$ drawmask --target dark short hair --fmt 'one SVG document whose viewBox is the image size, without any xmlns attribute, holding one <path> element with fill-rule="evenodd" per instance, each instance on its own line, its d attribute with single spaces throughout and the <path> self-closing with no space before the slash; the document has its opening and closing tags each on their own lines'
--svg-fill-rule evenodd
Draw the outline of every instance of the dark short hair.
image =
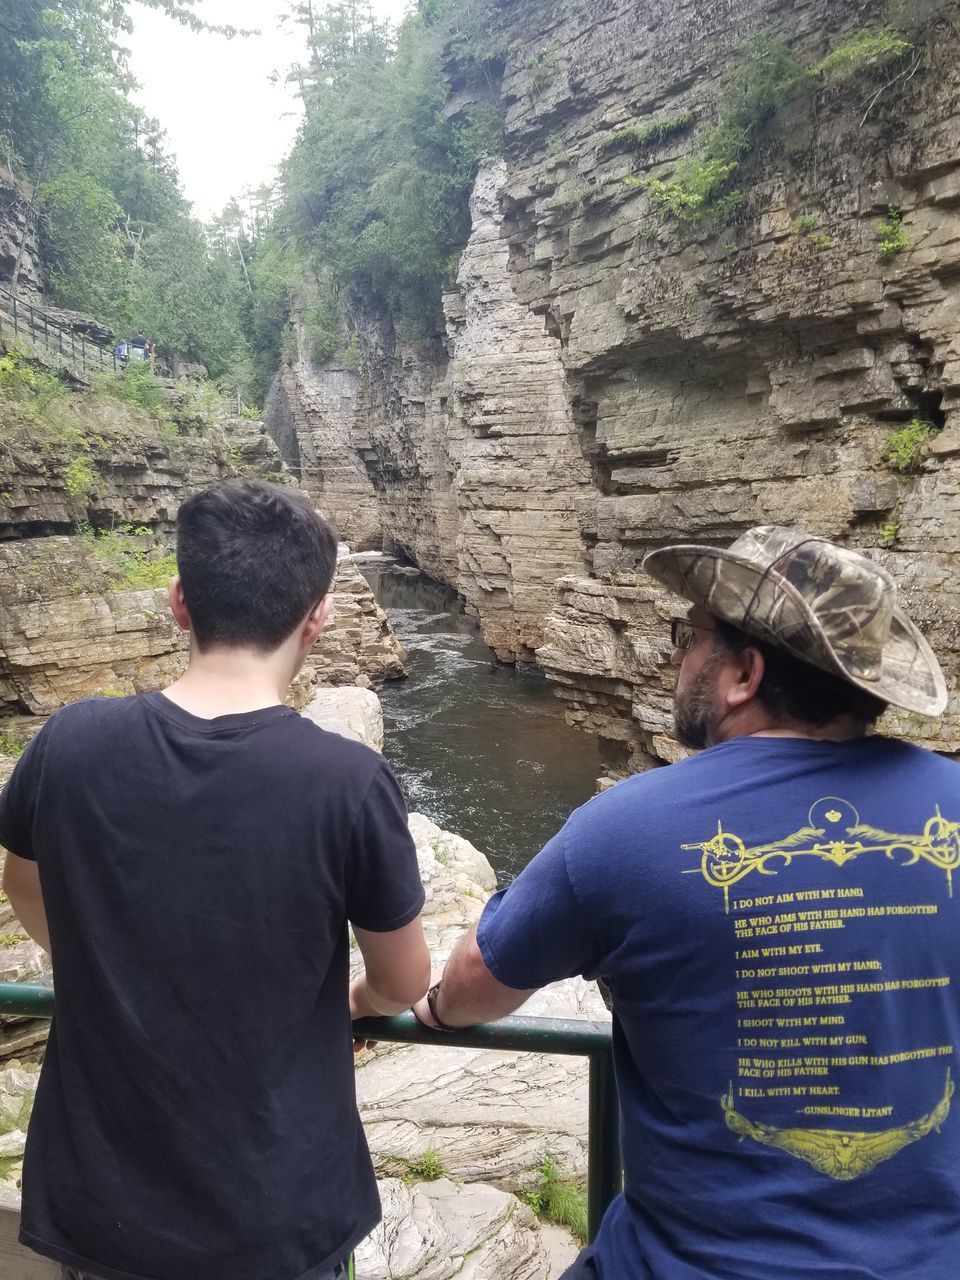
<svg viewBox="0 0 960 1280">
<path fill-rule="evenodd" d="M 748 647 L 759 649 L 764 661 L 764 674 L 756 696 L 772 715 L 820 727 L 843 715 L 852 715 L 867 725 L 873 724 L 887 708 L 886 702 L 840 677 L 797 658 L 785 650 L 750 635 L 741 629 L 721 619 L 716 619 L 716 640 L 730 651 L 739 652 Z"/>
<path fill-rule="evenodd" d="M 177 521 L 177 565 L 197 647 L 201 650 L 216 647 L 246 647 L 269 653 L 278 647 L 328 592 L 336 565 L 337 538 L 303 493 L 256 480 L 230 480 L 191 496 L 180 508 Z"/>
</svg>

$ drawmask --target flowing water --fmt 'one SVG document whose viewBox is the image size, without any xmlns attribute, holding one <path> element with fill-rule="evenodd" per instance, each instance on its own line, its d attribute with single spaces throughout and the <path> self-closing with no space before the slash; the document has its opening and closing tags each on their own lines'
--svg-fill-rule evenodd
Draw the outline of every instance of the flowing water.
<svg viewBox="0 0 960 1280">
<path fill-rule="evenodd" d="M 564 723 L 562 706 L 539 671 L 518 669 L 498 663 L 482 640 L 477 622 L 463 613 L 456 595 L 441 584 L 375 559 L 359 565 L 407 652 L 409 679 L 387 683 L 381 695 L 385 724 L 385 753 L 401 785 L 409 808 L 423 813 L 442 827 L 466 837 L 489 857 L 502 884 L 516 875 L 575 808 L 591 796 L 600 767 L 596 740 Z"/>
</svg>

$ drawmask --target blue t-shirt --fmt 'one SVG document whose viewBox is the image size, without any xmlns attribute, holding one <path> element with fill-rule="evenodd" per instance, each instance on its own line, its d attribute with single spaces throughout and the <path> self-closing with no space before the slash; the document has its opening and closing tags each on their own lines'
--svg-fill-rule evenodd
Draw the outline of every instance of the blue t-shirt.
<svg viewBox="0 0 960 1280">
<path fill-rule="evenodd" d="M 894 1280 L 954 1280 L 960 1271 L 960 1106 L 953 1101 L 960 1030 L 960 771 L 955 764 L 912 746 L 877 737 L 845 743 L 744 736 L 676 765 L 633 777 L 583 806 L 511 886 L 488 903 L 477 936 L 487 966 L 503 984 L 527 989 L 574 974 L 607 979 L 613 992 L 615 1060 L 622 1111 L 624 1194 L 610 1207 L 595 1246 L 602 1280 Z"/>
</svg>

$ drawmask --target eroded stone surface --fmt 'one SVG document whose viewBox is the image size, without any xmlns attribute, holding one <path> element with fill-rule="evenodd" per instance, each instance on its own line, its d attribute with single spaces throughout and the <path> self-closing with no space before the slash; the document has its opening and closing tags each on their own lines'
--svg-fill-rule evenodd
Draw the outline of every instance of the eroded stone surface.
<svg viewBox="0 0 960 1280">
<path fill-rule="evenodd" d="M 0 707 L 45 716 L 66 703 L 97 694 L 132 694 L 160 688 L 177 678 L 187 661 L 188 637 L 178 629 L 169 610 L 166 590 L 119 590 L 84 538 L 54 536 L 0 543 Z M 293 705 L 304 706 L 316 685 L 375 683 L 404 674 L 403 652 L 360 572 L 348 558 L 339 560 L 333 586 L 334 610 L 293 690 Z"/>
<path fill-rule="evenodd" d="M 565 698 L 572 719 L 600 735 L 607 767 L 615 775 L 673 758 L 664 623 L 674 604 L 638 572 L 645 551 L 669 541 L 728 542 L 753 523 L 785 523 L 873 551 L 901 583 L 904 602 L 943 660 L 952 698 L 939 726 L 897 717 L 890 723 L 938 750 L 960 752 L 960 602 L 949 566 L 960 536 L 960 301 L 954 283 L 960 258 L 960 65 L 957 29 L 945 16 L 916 36 L 919 64 L 866 107 L 887 73 L 871 68 L 793 108 L 740 168 L 744 204 L 725 224 L 692 226 L 662 221 L 637 178 L 669 176 L 716 116 L 723 80 L 751 36 L 783 38 L 811 65 L 863 23 L 884 21 L 882 5 L 751 0 L 711 7 L 689 0 L 665 8 L 648 0 L 590 0 L 566 6 L 521 2 L 497 7 L 508 51 L 500 96 L 506 113 L 505 161 L 480 173 L 474 194 L 472 233 L 446 306 L 446 344 L 417 350 L 398 340 L 368 301 L 357 304 L 355 322 L 363 357 L 351 446 L 374 483 L 386 540 L 465 595 L 498 655 L 526 659 L 534 650 Z M 896 473 L 883 455 L 891 432 L 916 417 L 941 426 L 911 472 Z M 690 127 L 645 149 L 605 145 L 616 131 L 690 113 Z M 899 255 L 878 254 L 877 224 L 892 206 L 901 211 L 908 244 Z M 458 102 L 471 92 L 461 75 Z"/>
<path fill-rule="evenodd" d="M 462 1187 L 445 1178 L 409 1187 L 397 1179 L 382 1180 L 380 1186 L 384 1215 L 381 1225 L 356 1251 L 357 1272 L 370 1280 L 453 1280 L 546 1280 L 559 1274 L 575 1258 L 577 1250 L 567 1234 L 541 1227 L 529 1209 L 513 1196 L 481 1182 Z"/>
<path fill-rule="evenodd" d="M 378 698 L 372 690 L 356 687 L 345 687 L 317 690 L 300 713 L 321 728 L 381 751 L 383 747 L 383 717 Z"/>
</svg>

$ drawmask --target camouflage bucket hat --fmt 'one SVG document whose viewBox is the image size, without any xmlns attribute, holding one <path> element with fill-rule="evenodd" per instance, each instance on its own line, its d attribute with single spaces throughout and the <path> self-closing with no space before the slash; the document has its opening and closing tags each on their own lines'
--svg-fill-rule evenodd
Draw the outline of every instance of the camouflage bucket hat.
<svg viewBox="0 0 960 1280">
<path fill-rule="evenodd" d="M 897 586 L 889 573 L 862 553 L 780 526 L 760 526 L 747 531 L 727 549 L 697 545 L 674 545 L 649 553 L 643 563 L 644 570 L 671 590 L 748 633 L 790 652 L 799 659 L 839 676 L 890 704 L 930 716 L 942 714 L 948 699 L 943 673 L 929 645 L 896 603 Z"/>
</svg>

